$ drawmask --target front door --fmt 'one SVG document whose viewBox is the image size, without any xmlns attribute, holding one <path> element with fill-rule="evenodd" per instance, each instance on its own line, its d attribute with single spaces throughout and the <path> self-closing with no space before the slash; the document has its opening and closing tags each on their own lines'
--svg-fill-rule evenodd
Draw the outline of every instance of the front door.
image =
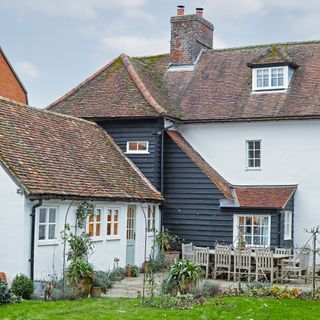
<svg viewBox="0 0 320 320">
<path fill-rule="evenodd" d="M 135 222 L 136 210 L 135 206 L 128 206 L 127 215 L 127 230 L 126 234 L 127 240 L 126 261 L 126 264 L 134 265 L 135 259 Z"/>
</svg>

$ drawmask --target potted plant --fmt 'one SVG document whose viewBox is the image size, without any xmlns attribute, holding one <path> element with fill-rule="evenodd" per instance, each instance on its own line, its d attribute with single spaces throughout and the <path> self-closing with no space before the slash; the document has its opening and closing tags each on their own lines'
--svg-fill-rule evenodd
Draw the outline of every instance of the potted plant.
<svg viewBox="0 0 320 320">
<path fill-rule="evenodd" d="M 176 262 L 180 257 L 180 250 L 181 242 L 180 238 L 176 235 L 172 234 L 166 229 L 162 232 L 157 234 L 156 238 L 156 242 L 160 247 L 161 252 L 164 256 L 165 265 L 170 266 Z"/>
<path fill-rule="evenodd" d="M 174 284 L 171 288 L 177 287 L 181 294 L 189 294 L 191 287 L 197 284 L 202 280 L 203 276 L 202 269 L 198 264 L 191 261 L 187 259 L 183 258 L 183 259 L 179 260 L 173 265 L 171 267 L 169 273 L 168 283 Z"/>
<path fill-rule="evenodd" d="M 97 298 L 101 297 L 102 292 L 102 288 L 98 280 L 95 278 L 92 283 L 90 294 L 91 297 L 93 298 Z"/>
<path fill-rule="evenodd" d="M 7 278 L 5 273 L 4 272 L 0 272 L 0 278 L 5 284 L 7 282 Z"/>
<path fill-rule="evenodd" d="M 71 261 L 71 262 L 67 269 L 67 275 L 69 283 L 76 289 L 77 293 L 80 297 L 88 297 L 90 292 L 94 276 L 94 272 L 93 267 L 89 262 L 82 258 L 78 257 Z"/>
</svg>

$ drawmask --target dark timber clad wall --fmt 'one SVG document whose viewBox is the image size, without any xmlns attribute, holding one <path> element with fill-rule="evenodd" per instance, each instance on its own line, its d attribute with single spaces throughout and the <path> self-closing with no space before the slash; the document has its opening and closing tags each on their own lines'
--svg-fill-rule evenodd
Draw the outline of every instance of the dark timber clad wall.
<svg viewBox="0 0 320 320">
<path fill-rule="evenodd" d="M 133 120 L 120 120 L 102 121 L 98 123 L 101 126 L 107 131 L 121 149 L 126 153 L 126 144 L 128 140 L 149 141 L 149 150 L 150 154 L 129 154 L 127 155 L 141 171 L 158 190 L 160 189 L 160 161 L 161 157 L 160 153 L 161 145 L 161 136 L 154 134 L 163 128 L 163 119 L 155 119 L 137 120 L 131 119 Z"/>
<path fill-rule="evenodd" d="M 233 214 L 221 213 L 219 207 L 219 200 L 225 197 L 216 187 L 167 135 L 165 141 L 164 182 L 164 195 L 166 200 L 163 208 L 164 226 L 171 232 L 178 235 L 187 241 L 200 246 L 214 246 L 216 241 L 221 242 L 231 243 L 233 235 Z"/>
</svg>

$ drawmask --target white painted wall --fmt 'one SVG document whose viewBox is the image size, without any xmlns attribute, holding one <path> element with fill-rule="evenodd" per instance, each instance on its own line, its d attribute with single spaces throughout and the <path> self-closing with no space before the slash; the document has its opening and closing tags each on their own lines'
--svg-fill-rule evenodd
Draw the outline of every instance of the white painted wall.
<svg viewBox="0 0 320 320">
<path fill-rule="evenodd" d="M 305 233 L 303 229 L 320 224 L 320 171 L 319 167 L 320 153 L 320 121 L 316 120 L 294 121 L 223 123 L 191 124 L 181 125 L 177 128 L 189 142 L 208 162 L 214 168 L 225 178 L 233 184 L 299 184 L 295 197 L 295 223 L 294 230 L 296 243 L 302 246 L 309 236 Z M 246 140 L 253 140 L 262 139 L 262 170 L 246 170 Z"/>
<path fill-rule="evenodd" d="M 26 253 L 23 245 L 26 240 L 27 242 L 25 230 L 29 223 L 29 216 L 25 215 L 24 206 L 24 196 L 17 194 L 18 187 L 0 165 L 0 271 L 5 273 L 10 281 L 18 272 L 28 273 L 28 265 L 26 262 Z"/>
</svg>

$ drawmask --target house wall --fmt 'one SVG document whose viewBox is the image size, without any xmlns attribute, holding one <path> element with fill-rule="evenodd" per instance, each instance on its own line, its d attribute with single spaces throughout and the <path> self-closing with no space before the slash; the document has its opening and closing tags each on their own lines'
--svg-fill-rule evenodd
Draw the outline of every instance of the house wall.
<svg viewBox="0 0 320 320">
<path fill-rule="evenodd" d="M 161 143 L 161 135 L 155 134 L 163 128 L 163 118 L 160 119 L 128 120 L 120 120 L 104 121 L 98 122 L 110 135 L 121 149 L 126 152 L 127 141 L 149 141 L 149 154 L 126 154 L 127 157 L 130 158 L 141 171 L 158 190 L 160 187 Z"/>
<path fill-rule="evenodd" d="M 295 197 L 295 209 L 294 236 L 295 244 L 303 245 L 309 237 L 303 229 L 320 224 L 320 214 L 318 209 L 320 205 L 319 188 L 320 172 L 318 168 L 318 160 L 320 156 L 320 146 L 319 142 L 320 130 L 320 120 L 311 120 L 303 121 L 298 121 L 219 123 L 195 124 L 180 125 L 179 130 L 189 142 L 204 158 L 213 167 L 232 184 L 299 184 Z M 262 147 L 262 170 L 246 170 L 246 140 L 261 139 Z"/>
<path fill-rule="evenodd" d="M 23 103 L 27 103 L 27 96 L 13 72 L 9 66 L 1 51 L 0 52 L 0 96 Z"/>
<path fill-rule="evenodd" d="M 28 242 L 27 231 L 30 225 L 30 218 L 28 214 L 25 214 L 24 207 L 24 196 L 17 194 L 18 187 L 0 165 L 0 247 L 0 272 L 5 272 L 10 281 L 18 272 L 22 272 L 28 275 L 28 255 L 29 251 L 25 251 L 25 243 Z"/>
<path fill-rule="evenodd" d="M 125 267 L 126 263 L 126 225 L 127 203 L 103 202 L 96 202 L 96 207 L 103 210 L 101 236 L 99 240 L 93 240 L 93 252 L 89 259 L 94 266 L 96 270 L 102 270 L 106 271 L 115 267 L 114 259 L 119 258 L 119 266 Z M 63 243 L 60 238 L 60 233 L 63 229 L 66 214 L 70 205 L 71 201 L 54 201 L 52 200 L 43 202 L 43 206 L 58 207 L 58 225 L 57 240 L 50 243 L 46 243 L 38 240 L 38 227 L 36 227 L 35 258 L 35 279 L 38 280 L 46 279 L 50 275 L 56 274 L 61 275 L 63 263 Z M 144 260 L 144 237 L 145 233 L 143 213 L 140 204 L 133 203 L 136 207 L 136 231 L 135 254 L 135 264 L 141 266 Z M 108 208 L 120 208 L 119 225 L 119 237 L 116 239 L 107 239 L 105 235 L 106 233 L 106 213 Z M 73 231 L 75 224 L 76 210 L 78 203 L 74 202 L 70 208 L 67 221 L 71 225 Z M 147 235 L 147 256 L 149 255 L 153 244 L 151 235 Z M 157 227 L 159 227 L 160 218 L 158 206 L 157 209 Z M 36 214 L 36 221 L 38 221 L 40 208 L 38 208 Z M 143 204 L 145 211 L 147 213 L 147 205 Z"/>
</svg>

